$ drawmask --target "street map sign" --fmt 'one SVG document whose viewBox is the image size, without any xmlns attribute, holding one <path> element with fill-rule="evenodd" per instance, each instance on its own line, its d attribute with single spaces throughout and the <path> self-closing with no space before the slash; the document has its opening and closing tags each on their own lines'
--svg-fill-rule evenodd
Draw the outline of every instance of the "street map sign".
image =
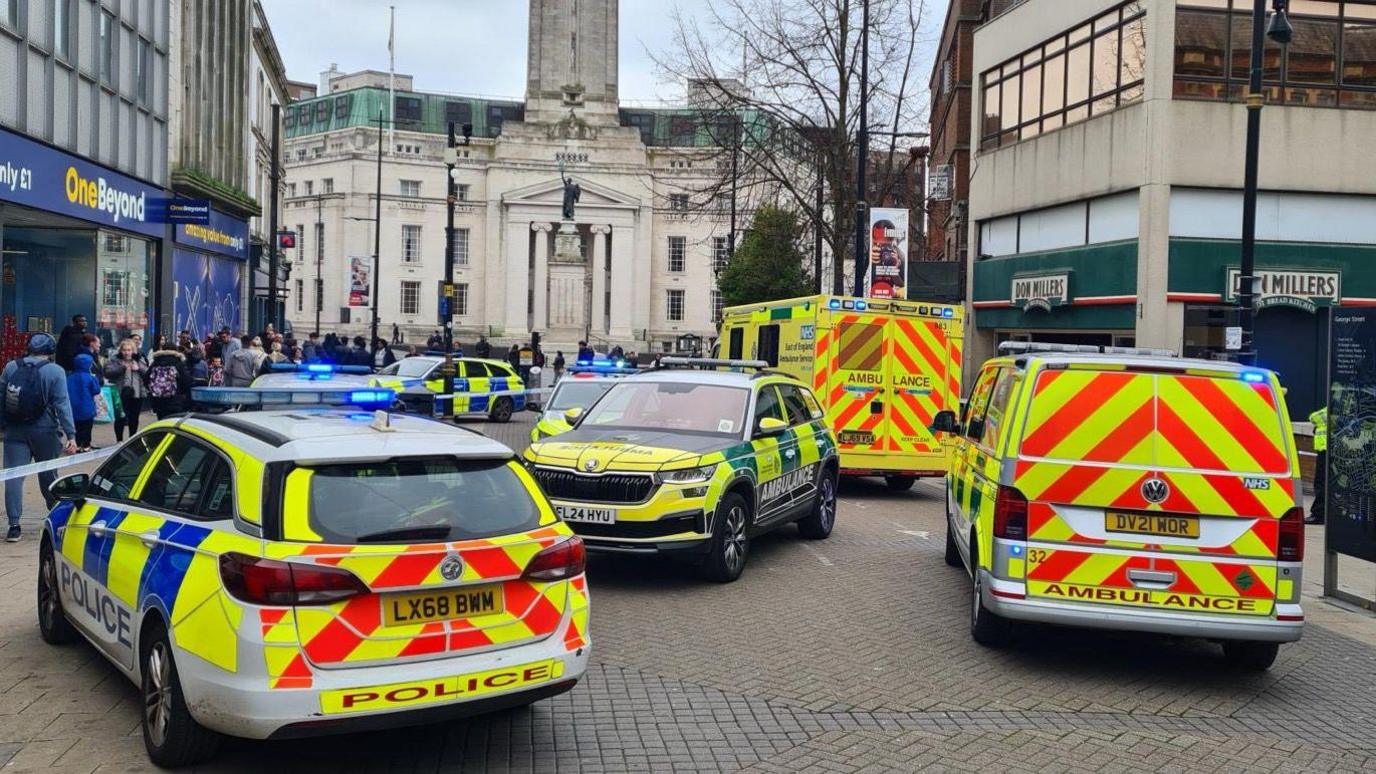
<svg viewBox="0 0 1376 774">
<path fill-rule="evenodd" d="M 1376 311 L 1334 311 L 1330 355 L 1329 437 L 1327 454 L 1329 476 L 1326 538 L 1328 550 L 1376 562 Z"/>
</svg>

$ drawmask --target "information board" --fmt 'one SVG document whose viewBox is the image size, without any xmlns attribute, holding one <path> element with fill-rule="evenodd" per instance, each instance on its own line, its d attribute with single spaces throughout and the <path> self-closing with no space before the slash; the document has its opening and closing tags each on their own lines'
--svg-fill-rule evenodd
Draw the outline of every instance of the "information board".
<svg viewBox="0 0 1376 774">
<path fill-rule="evenodd" d="M 1326 540 L 1328 550 L 1376 562 L 1376 311 L 1334 310 L 1331 335 L 1328 452 L 1328 503 L 1326 517 Z"/>
</svg>

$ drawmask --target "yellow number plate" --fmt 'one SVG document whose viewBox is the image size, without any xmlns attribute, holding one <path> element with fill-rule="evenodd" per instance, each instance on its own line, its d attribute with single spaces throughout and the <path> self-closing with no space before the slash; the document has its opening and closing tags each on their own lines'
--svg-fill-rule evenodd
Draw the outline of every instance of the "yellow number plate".
<svg viewBox="0 0 1376 774">
<path fill-rule="evenodd" d="M 384 621 L 387 626 L 409 625 L 460 618 L 468 618 L 499 613 L 504 610 L 503 589 L 498 584 L 437 591 L 426 591 L 384 595 L 382 599 Z"/>
<path fill-rule="evenodd" d="M 1181 516 L 1158 514 L 1130 514 L 1109 512 L 1105 514 L 1106 531 L 1168 537 L 1198 538 L 1200 534 L 1199 518 L 1195 516 Z"/>
</svg>

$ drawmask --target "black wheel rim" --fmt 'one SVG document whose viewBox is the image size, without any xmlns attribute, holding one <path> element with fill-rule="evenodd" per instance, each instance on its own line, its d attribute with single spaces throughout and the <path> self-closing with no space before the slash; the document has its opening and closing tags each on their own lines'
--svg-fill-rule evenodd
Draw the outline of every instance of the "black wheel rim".
<svg viewBox="0 0 1376 774">
<path fill-rule="evenodd" d="M 723 527 L 725 531 L 723 537 L 723 557 L 726 567 L 733 572 L 737 571 L 744 565 L 746 549 L 745 524 L 746 520 L 744 508 L 739 505 L 733 505 L 727 512 Z"/>
<path fill-rule="evenodd" d="M 42 623 L 45 629 L 51 630 L 60 613 L 56 578 L 55 561 L 50 550 L 42 555 L 38 593 L 38 605 Z"/>
<path fill-rule="evenodd" d="M 827 476 L 822 480 L 821 499 L 819 505 L 819 521 L 821 528 L 825 531 L 830 530 L 834 522 L 836 511 L 836 485 L 833 477 Z"/>
</svg>

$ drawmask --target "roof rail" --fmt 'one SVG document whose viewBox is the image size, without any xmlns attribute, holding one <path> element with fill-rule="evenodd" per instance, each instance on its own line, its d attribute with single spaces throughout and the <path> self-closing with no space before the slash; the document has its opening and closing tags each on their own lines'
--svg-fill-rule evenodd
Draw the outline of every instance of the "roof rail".
<svg viewBox="0 0 1376 774">
<path fill-rule="evenodd" d="M 1067 344 L 1032 342 L 1006 341 L 998 345 L 998 354 L 1011 355 L 1022 355 L 1036 353 L 1100 354 L 1157 357 L 1177 357 L 1176 351 L 1165 349 Z"/>
<path fill-rule="evenodd" d="M 658 369 L 662 370 L 678 368 L 685 369 L 704 369 L 729 368 L 739 370 L 761 370 L 773 368 L 768 362 L 760 360 L 751 360 L 683 357 L 660 357 Z"/>
</svg>

